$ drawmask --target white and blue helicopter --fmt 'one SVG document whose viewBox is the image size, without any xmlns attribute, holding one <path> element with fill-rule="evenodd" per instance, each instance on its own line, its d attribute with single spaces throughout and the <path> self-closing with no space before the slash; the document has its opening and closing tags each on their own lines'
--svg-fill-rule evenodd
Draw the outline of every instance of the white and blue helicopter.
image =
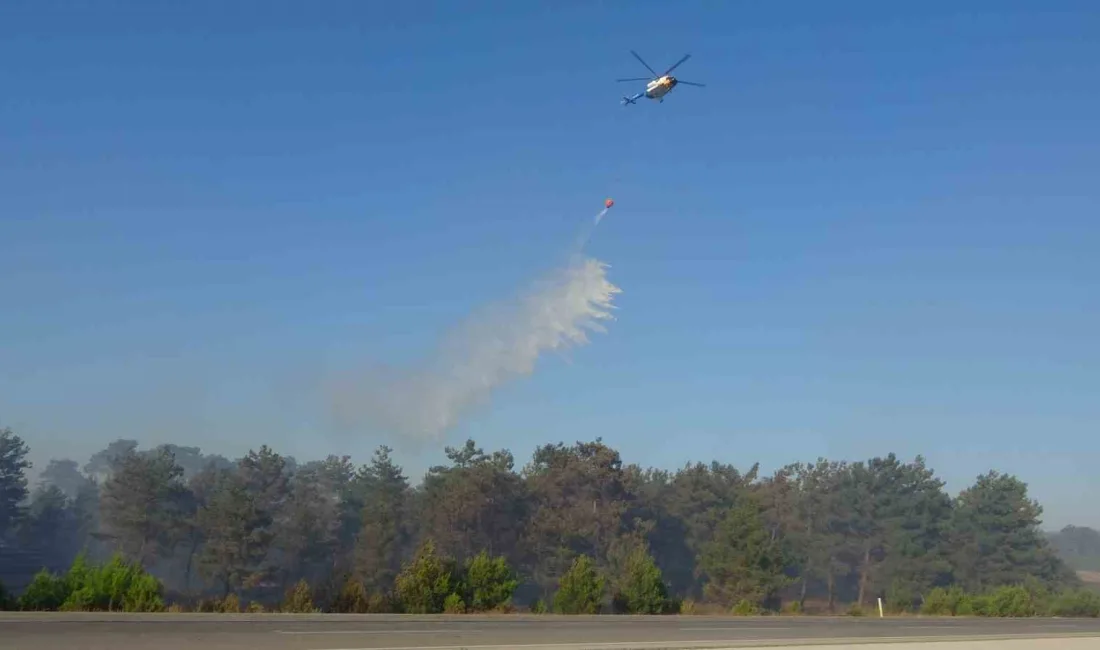
<svg viewBox="0 0 1100 650">
<path fill-rule="evenodd" d="M 680 80 L 670 75 L 673 70 L 691 57 L 691 54 L 687 54 L 676 63 L 670 67 L 662 74 L 656 73 L 635 51 L 631 50 L 631 54 L 641 62 L 654 76 L 650 78 L 638 78 L 618 79 L 617 82 L 631 82 L 644 81 L 648 82 L 645 90 L 631 97 L 623 96 L 622 105 L 636 104 L 638 99 L 644 97 L 662 102 L 667 94 L 676 86 L 681 84 L 693 86 L 706 87 L 702 84 Z"/>
</svg>

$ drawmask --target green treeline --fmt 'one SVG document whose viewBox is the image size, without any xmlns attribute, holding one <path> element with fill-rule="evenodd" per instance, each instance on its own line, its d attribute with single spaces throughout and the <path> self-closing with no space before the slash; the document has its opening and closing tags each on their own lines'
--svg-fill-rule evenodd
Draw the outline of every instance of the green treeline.
<svg viewBox="0 0 1100 650">
<path fill-rule="evenodd" d="M 172 445 L 139 451 L 136 441 L 118 440 L 80 466 L 72 460 L 52 460 L 33 491 L 27 483 L 27 445 L 9 429 L 0 432 L 0 580 L 8 582 L 7 606 L 29 609 L 108 609 L 150 611 L 173 608 L 213 611 L 466 612 L 523 610 L 565 613 L 834 612 L 871 613 L 881 597 L 890 612 L 1001 616 L 1066 615 L 1097 616 L 1100 605 L 1059 557 L 1039 525 L 1042 510 L 1017 478 L 990 471 L 953 498 L 920 457 L 908 463 L 892 455 L 859 462 L 818 461 L 787 466 L 768 476 L 712 461 L 669 471 L 630 466 L 600 440 L 543 446 L 519 469 L 508 450 L 486 453 L 473 442 L 446 450 L 448 464 L 434 467 L 414 486 L 384 446 L 360 467 L 344 456 L 301 464 L 264 446 L 235 461 Z"/>
</svg>

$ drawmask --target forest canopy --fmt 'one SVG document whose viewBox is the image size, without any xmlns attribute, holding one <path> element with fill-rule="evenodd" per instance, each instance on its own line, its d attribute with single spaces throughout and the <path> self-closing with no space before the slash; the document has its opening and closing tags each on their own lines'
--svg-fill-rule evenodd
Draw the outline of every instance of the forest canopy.
<svg viewBox="0 0 1100 650">
<path fill-rule="evenodd" d="M 1080 585 L 1040 526 L 1042 509 L 1018 478 L 990 470 L 953 497 L 921 456 L 907 461 L 892 454 L 854 462 L 821 459 L 788 465 L 765 477 L 756 464 L 744 470 L 722 462 L 693 463 L 672 471 L 630 465 L 600 440 L 542 445 L 522 467 L 508 450 L 486 452 L 472 440 L 446 451 L 447 463 L 432 468 L 414 485 L 384 445 L 363 465 L 341 455 L 301 464 L 264 445 L 235 461 L 176 444 L 141 450 L 135 440 L 116 440 L 81 465 L 70 459 L 51 460 L 34 486 L 27 483 L 27 445 L 9 428 L 0 430 L 0 550 L 7 556 L 1 578 L 13 593 L 27 588 L 40 568 L 59 576 L 79 557 L 140 576 L 147 572 L 162 582 L 167 600 L 179 602 L 228 597 L 270 604 L 296 592 L 309 606 L 339 611 L 385 611 L 413 607 L 420 611 L 491 609 L 512 603 L 538 611 L 554 605 L 581 611 L 674 612 L 686 602 L 751 611 L 869 606 L 880 597 L 896 610 L 915 610 L 953 590 L 974 594 L 1024 584 L 1054 592 Z M 1073 530 L 1074 549 L 1093 553 L 1095 539 Z"/>
</svg>

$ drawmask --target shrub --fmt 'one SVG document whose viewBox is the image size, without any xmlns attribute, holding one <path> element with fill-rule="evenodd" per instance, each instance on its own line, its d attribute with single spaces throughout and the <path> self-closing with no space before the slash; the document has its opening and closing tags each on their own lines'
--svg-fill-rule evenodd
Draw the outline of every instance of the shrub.
<svg viewBox="0 0 1100 650">
<path fill-rule="evenodd" d="M 787 614 L 796 615 L 801 615 L 804 609 L 801 601 L 794 600 L 790 602 L 785 609 Z"/>
<path fill-rule="evenodd" d="M 365 588 L 361 582 L 353 578 L 349 577 L 334 600 L 331 606 L 332 611 L 338 613 L 367 613 L 369 608 L 369 599 Z"/>
<path fill-rule="evenodd" d="M 301 579 L 292 587 L 287 590 L 284 601 L 280 609 L 284 613 L 313 613 L 319 611 L 314 605 L 312 598 L 312 591 L 310 586 L 306 580 Z"/>
<path fill-rule="evenodd" d="M 987 595 L 966 596 L 960 600 L 957 611 L 959 616 L 991 616 L 992 604 L 991 597 Z"/>
<path fill-rule="evenodd" d="M 887 611 L 899 613 L 915 611 L 921 609 L 921 600 L 919 595 L 913 585 L 908 581 L 895 579 L 887 590 L 886 596 L 884 599 L 884 607 Z"/>
<path fill-rule="evenodd" d="M 1060 594 L 1054 598 L 1050 608 L 1051 615 L 1065 617 L 1090 617 L 1095 618 L 1100 617 L 1100 594 L 1085 590 L 1075 590 Z"/>
<path fill-rule="evenodd" d="M 240 613 L 241 609 L 241 603 L 236 593 L 230 593 L 222 599 L 214 602 L 217 604 L 217 611 L 220 613 Z"/>
<path fill-rule="evenodd" d="M 559 589 L 554 598 L 554 610 L 560 614 L 598 614 L 604 594 L 605 580 L 599 574 L 589 558 L 585 555 L 581 555 L 574 560 L 570 568 L 562 577 L 559 583 Z"/>
<path fill-rule="evenodd" d="M 847 616 L 857 617 L 861 617 L 865 615 L 865 613 L 860 603 L 852 603 L 847 611 Z"/>
<path fill-rule="evenodd" d="M 434 542 L 430 539 L 422 544 L 413 560 L 405 566 L 397 577 L 395 586 L 396 596 L 401 607 L 405 612 L 419 614 L 444 612 L 446 598 L 456 591 L 457 582 L 455 578 L 454 563 L 449 559 L 438 556 L 435 551 Z"/>
<path fill-rule="evenodd" d="M 43 569 L 36 574 L 18 601 L 19 608 L 25 611 L 57 611 L 70 595 L 65 579 Z"/>
<path fill-rule="evenodd" d="M 480 612 L 503 608 L 510 602 L 519 582 L 503 557 L 492 558 L 484 551 L 467 562 L 465 576 L 467 599 L 471 611 Z"/>
<path fill-rule="evenodd" d="M 629 555 L 626 562 L 626 575 L 620 588 L 614 599 L 623 611 L 633 614 L 659 614 L 671 611 L 673 607 L 661 571 L 650 554 L 644 548 L 638 548 Z"/>
<path fill-rule="evenodd" d="M 231 593 L 223 598 L 215 598 L 210 600 L 202 599 L 197 604 L 196 611 L 203 613 L 240 613 L 241 609 L 241 604 L 238 597 L 235 593 Z"/>
<path fill-rule="evenodd" d="M 757 615 L 760 613 L 760 609 L 757 604 L 747 599 L 741 599 L 731 610 L 731 614 L 738 616 L 748 616 Z"/>
<path fill-rule="evenodd" d="M 246 612 L 251 613 L 265 613 L 266 610 L 263 604 L 258 601 L 250 601 L 246 609 Z"/>
<path fill-rule="evenodd" d="M 123 596 L 124 612 L 158 612 L 163 610 L 165 606 L 161 593 L 161 585 L 157 579 L 151 575 L 144 572 L 133 577 Z"/>
<path fill-rule="evenodd" d="M 953 587 L 949 589 L 937 588 L 932 589 L 926 597 L 921 609 L 921 613 L 932 616 L 954 616 L 959 614 L 960 605 L 966 597 L 965 593 L 958 587 Z"/>
<path fill-rule="evenodd" d="M 697 604 L 695 600 L 691 598 L 687 598 L 682 601 L 678 612 L 683 615 L 695 615 L 697 612 Z"/>
<path fill-rule="evenodd" d="M 538 597 L 532 604 L 530 608 L 532 614 L 546 614 L 548 610 L 547 606 L 544 600 Z"/>
<path fill-rule="evenodd" d="M 182 613 L 186 612 L 185 608 L 181 604 L 177 603 L 173 603 L 167 607 L 166 610 L 169 613 Z"/>
<path fill-rule="evenodd" d="M 163 611 L 164 607 L 161 582 L 143 569 L 140 565 L 124 560 L 121 555 L 115 554 L 107 564 L 98 567 L 87 564 L 83 555 L 77 557 L 64 579 L 69 594 L 60 608 L 67 611 L 104 611 L 151 612 Z"/>
<path fill-rule="evenodd" d="M 388 597 L 381 594 L 374 594 L 369 597 L 368 602 L 367 612 L 372 614 L 385 613 L 392 613 L 397 611 L 396 603 Z"/>
<path fill-rule="evenodd" d="M 444 613 L 449 614 L 464 614 L 466 611 L 466 607 L 465 603 L 460 595 L 456 593 L 449 594 L 444 601 Z"/>
<path fill-rule="evenodd" d="M 1022 586 L 1004 586 L 993 591 L 990 595 L 990 608 L 987 615 L 997 617 L 1029 617 L 1034 616 L 1038 613 L 1032 594 Z"/>
</svg>

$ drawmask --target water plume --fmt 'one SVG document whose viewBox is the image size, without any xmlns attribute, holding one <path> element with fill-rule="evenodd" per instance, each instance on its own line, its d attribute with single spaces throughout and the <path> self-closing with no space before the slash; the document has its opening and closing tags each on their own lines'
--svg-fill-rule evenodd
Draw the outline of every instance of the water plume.
<svg viewBox="0 0 1100 650">
<path fill-rule="evenodd" d="M 606 331 L 603 323 L 612 319 L 614 296 L 622 291 L 605 276 L 608 264 L 574 253 L 566 264 L 532 285 L 513 301 L 489 307 L 449 333 L 437 351 L 418 367 L 377 369 L 358 379 L 341 382 L 334 396 L 337 415 L 345 425 L 369 424 L 414 443 L 436 443 L 471 410 L 488 404 L 493 391 L 506 383 L 534 372 L 539 357 L 547 352 L 588 344 L 590 333 Z"/>
</svg>

